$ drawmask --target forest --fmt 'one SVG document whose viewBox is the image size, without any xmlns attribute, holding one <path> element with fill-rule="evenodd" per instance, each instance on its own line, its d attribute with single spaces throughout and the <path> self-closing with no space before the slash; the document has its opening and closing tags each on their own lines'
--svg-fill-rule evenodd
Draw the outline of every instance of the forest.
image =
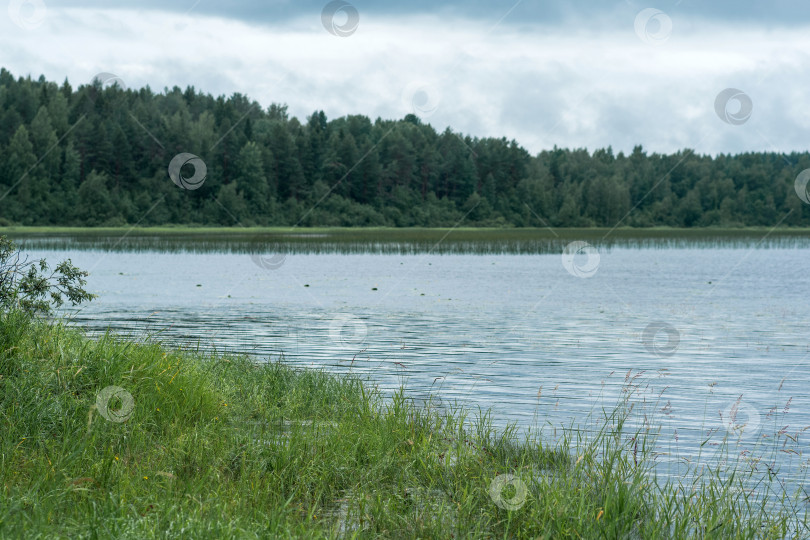
<svg viewBox="0 0 810 540">
<path fill-rule="evenodd" d="M 317 109 L 303 121 L 289 115 L 285 104 L 273 104 L 266 108 L 242 94 L 215 97 L 190 87 L 166 89 L 158 94 L 149 88 L 128 89 L 96 79 L 74 88 L 69 84 L 15 76 L 2 68 L 0 84 L 0 226 L 79 226 L 168 225 L 268 226 L 515 227 L 669 226 L 674 227 L 810 226 L 810 208 L 794 192 L 795 177 L 810 166 L 810 154 L 765 152 L 711 156 L 684 149 L 673 154 L 647 153 L 640 144 L 629 154 L 606 149 L 551 149 L 532 155 L 513 139 L 471 137 L 448 128 L 441 132 L 414 114 L 395 121 L 356 115 L 330 119 Z M 205 164 L 206 178 L 196 190 L 179 188 L 167 173 L 170 162 L 180 153 L 194 154 Z M 180 172 L 188 178 L 196 171 L 187 164 Z"/>
</svg>

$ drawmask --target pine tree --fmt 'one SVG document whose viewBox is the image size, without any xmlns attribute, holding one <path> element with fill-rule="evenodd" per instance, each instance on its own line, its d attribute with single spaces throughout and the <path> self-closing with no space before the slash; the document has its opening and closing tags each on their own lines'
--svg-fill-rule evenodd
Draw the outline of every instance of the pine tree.
<svg viewBox="0 0 810 540">
<path fill-rule="evenodd" d="M 253 220 L 265 222 L 270 208 L 270 191 L 264 170 L 261 150 L 255 142 L 249 142 L 241 149 L 236 163 L 237 183 L 246 202 Z"/>
</svg>

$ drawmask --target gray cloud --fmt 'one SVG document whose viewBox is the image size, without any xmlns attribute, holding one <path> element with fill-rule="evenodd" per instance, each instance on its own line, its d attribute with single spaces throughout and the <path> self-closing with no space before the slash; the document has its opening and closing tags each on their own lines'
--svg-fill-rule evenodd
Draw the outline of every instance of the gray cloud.
<svg viewBox="0 0 810 540">
<path fill-rule="evenodd" d="M 399 118 L 415 110 L 406 93 L 425 84 L 436 95 L 426 120 L 442 131 L 446 126 L 473 135 L 515 138 L 533 153 L 552 146 L 597 148 L 609 146 L 626 152 L 639 143 L 651 151 L 671 152 L 688 147 L 702 153 L 806 149 L 808 97 L 801 76 L 810 65 L 810 33 L 794 23 L 773 27 L 773 13 L 756 24 L 682 15 L 698 8 L 685 1 L 660 6 L 673 20 L 672 34 L 657 44 L 645 43 L 633 30 L 639 7 L 628 0 L 591 12 L 583 2 L 576 9 L 550 4 L 563 22 L 551 24 L 539 17 L 516 15 L 522 4 L 499 25 L 493 26 L 509 7 L 501 3 L 497 18 L 483 15 L 492 3 L 473 3 L 462 18 L 433 14 L 392 15 L 374 5 L 355 3 L 361 11 L 361 28 L 349 38 L 338 38 L 323 30 L 316 3 L 268 2 L 261 5 L 288 15 L 243 23 L 240 8 L 258 8 L 256 3 L 237 3 L 228 16 L 206 16 L 200 7 L 172 5 L 171 10 L 63 9 L 58 2 L 47 2 L 47 17 L 34 29 L 23 29 L 0 16 L 0 63 L 17 75 L 43 75 L 59 82 L 67 76 L 74 85 L 90 81 L 97 72 L 112 72 L 123 78 L 131 89 L 148 85 L 154 90 L 189 85 L 216 95 L 240 92 L 263 104 L 286 103 L 299 119 L 321 108 L 331 117 L 353 114 Z M 750 95 L 755 108 L 751 119 L 740 127 L 723 123 L 713 111 L 716 94 L 727 87 L 740 88 Z M 444 4 L 432 11 L 463 11 L 454 4 Z"/>
<path fill-rule="evenodd" d="M 429 0 L 415 0 L 404 2 L 353 0 L 352 4 L 363 14 L 375 17 L 397 15 L 431 14 L 454 18 L 475 18 L 494 23 L 509 12 L 504 24 L 541 23 L 577 23 L 588 25 L 592 22 L 601 22 L 607 14 L 626 14 L 650 7 L 661 9 L 674 17 L 698 17 L 725 23 L 753 22 L 758 24 L 801 25 L 810 18 L 810 3 L 802 0 L 773 0 L 769 2 L 740 2 L 728 0 L 661 0 L 654 2 L 643 0 L 618 0 L 610 3 L 600 0 L 549 0 L 541 2 L 527 0 L 507 2 L 500 0 L 461 0 L 437 2 Z M 53 8 L 114 9 L 157 9 L 182 14 L 216 15 L 261 24 L 276 24 L 290 19 L 319 15 L 327 0 L 233 0 L 226 2 L 212 2 L 208 0 L 191 0 L 167 2 L 158 0 L 123 0 L 112 4 L 106 0 L 47 0 L 46 5 Z"/>
</svg>

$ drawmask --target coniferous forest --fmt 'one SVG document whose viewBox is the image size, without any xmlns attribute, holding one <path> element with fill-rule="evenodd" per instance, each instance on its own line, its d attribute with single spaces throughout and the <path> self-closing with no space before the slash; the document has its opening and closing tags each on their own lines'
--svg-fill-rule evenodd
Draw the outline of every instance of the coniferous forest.
<svg viewBox="0 0 810 540">
<path fill-rule="evenodd" d="M 810 205 L 804 204 L 793 189 L 796 176 L 810 165 L 810 154 L 751 153 L 738 155 L 701 156 L 688 149 L 670 155 L 645 152 L 639 145 L 629 155 L 608 149 L 550 149 L 533 156 L 516 142 L 501 138 L 474 138 L 447 129 L 441 132 L 412 114 L 400 120 L 371 119 L 358 115 L 332 119 L 317 110 L 303 121 L 288 115 L 286 106 L 275 104 L 266 109 L 240 93 L 227 98 L 176 87 L 157 94 L 148 88 L 133 90 L 96 81 L 73 88 L 67 80 L 61 85 L 44 79 L 16 78 L 3 68 L 0 81 L 0 225 L 114 226 L 136 224 L 143 226 L 172 224 L 232 226 L 254 225 L 444 227 L 453 226 L 577 227 L 598 226 L 810 226 Z M 183 190 L 171 180 L 166 167 L 180 153 L 196 154 L 208 171 L 200 189 Z"/>
</svg>

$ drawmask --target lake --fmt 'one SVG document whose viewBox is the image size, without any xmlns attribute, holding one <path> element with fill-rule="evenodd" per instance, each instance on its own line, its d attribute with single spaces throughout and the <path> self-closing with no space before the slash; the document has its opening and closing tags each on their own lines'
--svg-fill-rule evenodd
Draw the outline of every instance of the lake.
<svg viewBox="0 0 810 540">
<path fill-rule="evenodd" d="M 100 298 L 72 313 L 74 322 L 96 333 L 109 329 L 126 334 L 149 335 L 176 346 L 252 354 L 260 361 L 280 358 L 297 365 L 360 374 L 389 394 L 402 386 L 419 402 L 445 407 L 457 401 L 478 410 L 491 409 L 497 426 L 514 421 L 521 430 L 541 429 L 548 438 L 560 437 L 564 425 L 587 431 L 600 424 L 599 415 L 615 406 L 629 380 L 643 383 L 634 421 L 660 427 L 660 469 L 666 474 L 694 462 L 702 441 L 711 433 L 714 441 L 730 435 L 741 451 L 756 446 L 773 458 L 786 482 L 800 482 L 804 477 L 806 440 L 788 446 L 799 453 L 784 452 L 778 432 L 793 434 L 810 424 L 810 344 L 807 340 L 810 245 L 808 234 L 770 235 L 755 233 L 687 238 L 646 238 L 599 244 L 597 234 L 584 237 L 595 246 L 590 253 L 560 253 L 577 236 L 576 232 L 501 251 L 497 239 L 478 251 L 467 243 L 437 254 L 433 238 L 418 246 L 400 238 L 392 244 L 357 244 L 302 243 L 274 241 L 275 255 L 244 248 L 246 238 L 215 238 L 199 243 L 144 237 L 74 237 L 42 235 L 23 239 L 31 255 L 55 261 L 70 257 L 78 267 L 91 271 L 87 287 Z M 716 444 L 704 445 L 701 456 L 710 456 Z"/>
</svg>

